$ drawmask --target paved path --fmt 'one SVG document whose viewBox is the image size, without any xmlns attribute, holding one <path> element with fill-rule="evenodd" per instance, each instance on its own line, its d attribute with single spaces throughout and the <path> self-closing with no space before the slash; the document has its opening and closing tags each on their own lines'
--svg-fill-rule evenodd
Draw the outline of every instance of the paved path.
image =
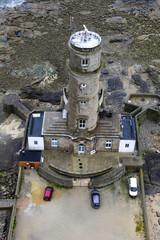
<svg viewBox="0 0 160 240">
<path fill-rule="evenodd" d="M 46 239 L 51 240 L 55 239 L 60 240 L 68 239 L 71 240 L 79 240 L 84 239 L 91 240 L 144 240 L 143 232 L 139 233 L 136 233 L 136 222 L 142 221 L 142 212 L 140 202 L 140 198 L 132 199 L 128 197 L 128 188 L 123 195 L 123 188 L 120 181 L 114 187 L 113 185 L 107 188 L 100 189 L 101 199 L 101 205 L 100 209 L 94 209 L 91 207 L 90 190 L 86 187 L 75 187 L 71 189 L 59 189 L 55 188 L 51 202 L 47 202 L 43 200 L 44 189 L 48 184 L 45 180 L 39 177 L 35 171 L 26 170 L 24 177 L 24 181 L 22 185 L 21 195 L 17 206 L 19 210 L 17 214 L 17 225 L 15 231 L 15 239 L 17 240 L 21 239 L 26 240 L 42 240 Z"/>
</svg>

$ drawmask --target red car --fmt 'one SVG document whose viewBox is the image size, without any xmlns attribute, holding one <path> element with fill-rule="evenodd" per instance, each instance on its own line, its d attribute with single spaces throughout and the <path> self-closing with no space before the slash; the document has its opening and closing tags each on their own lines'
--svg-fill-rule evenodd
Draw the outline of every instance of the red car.
<svg viewBox="0 0 160 240">
<path fill-rule="evenodd" d="M 53 187 L 50 187 L 48 185 L 45 189 L 45 191 L 43 199 L 46 201 L 50 201 L 52 196 L 53 191 L 54 191 Z"/>
</svg>

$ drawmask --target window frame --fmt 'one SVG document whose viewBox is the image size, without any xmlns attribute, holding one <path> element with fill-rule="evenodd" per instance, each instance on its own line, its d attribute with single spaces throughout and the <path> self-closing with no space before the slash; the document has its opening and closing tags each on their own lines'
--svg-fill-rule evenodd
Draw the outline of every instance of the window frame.
<svg viewBox="0 0 160 240">
<path fill-rule="evenodd" d="M 87 102 L 88 101 L 80 101 L 80 106 L 86 106 Z"/>
<path fill-rule="evenodd" d="M 80 84 L 80 89 L 82 90 L 86 88 L 87 86 L 87 84 L 83 83 Z"/>
<path fill-rule="evenodd" d="M 58 147 L 58 140 L 56 139 L 52 139 L 51 142 L 51 146 L 54 147 Z"/>
<path fill-rule="evenodd" d="M 107 149 L 111 149 L 112 147 L 112 141 L 111 140 L 107 140 L 105 143 L 105 148 Z M 107 147 L 107 145 L 108 145 L 108 146 Z"/>
<path fill-rule="evenodd" d="M 85 153 L 85 145 L 81 144 L 79 144 L 78 147 L 78 154 L 83 153 Z"/>
<path fill-rule="evenodd" d="M 78 123 L 79 129 L 85 129 L 86 127 L 86 120 L 84 119 L 80 119 Z"/>
<path fill-rule="evenodd" d="M 81 62 L 81 66 L 84 67 L 88 67 L 89 59 L 82 59 Z"/>
</svg>

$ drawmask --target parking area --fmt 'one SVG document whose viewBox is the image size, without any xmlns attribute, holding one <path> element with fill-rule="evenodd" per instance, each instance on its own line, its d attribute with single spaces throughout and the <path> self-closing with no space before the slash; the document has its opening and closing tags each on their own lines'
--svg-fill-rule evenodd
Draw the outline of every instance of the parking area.
<svg viewBox="0 0 160 240">
<path fill-rule="evenodd" d="M 110 186 L 99 190 L 101 198 L 101 207 L 98 209 L 93 209 L 91 205 L 90 190 L 86 187 L 75 187 L 71 189 L 63 189 L 54 187 L 55 190 L 51 202 L 47 202 L 43 200 L 44 189 L 49 184 L 42 178 L 38 176 L 37 172 L 33 170 L 26 170 L 24 173 L 24 177 L 20 195 L 20 197 L 17 202 L 17 206 L 16 227 L 14 233 L 14 239 L 17 240 L 21 239 L 26 240 L 42 240 L 46 239 L 51 240 L 55 239 L 58 240 L 62 240 L 66 239 L 75 240 L 88 239 L 97 240 L 135 240 L 144 239 L 143 223 L 140 196 L 134 199 L 130 198 L 128 195 L 127 182 L 126 178 L 121 180 Z"/>
</svg>

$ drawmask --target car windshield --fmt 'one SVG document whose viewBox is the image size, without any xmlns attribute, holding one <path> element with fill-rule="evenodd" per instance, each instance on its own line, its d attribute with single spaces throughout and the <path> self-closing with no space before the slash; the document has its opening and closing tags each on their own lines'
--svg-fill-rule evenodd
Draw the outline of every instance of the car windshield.
<svg viewBox="0 0 160 240">
<path fill-rule="evenodd" d="M 93 195 L 93 200 L 95 204 L 98 203 L 99 203 L 99 196 L 97 195 Z"/>
<path fill-rule="evenodd" d="M 136 192 L 137 190 L 137 188 L 135 187 L 131 187 L 131 191 Z"/>
</svg>

